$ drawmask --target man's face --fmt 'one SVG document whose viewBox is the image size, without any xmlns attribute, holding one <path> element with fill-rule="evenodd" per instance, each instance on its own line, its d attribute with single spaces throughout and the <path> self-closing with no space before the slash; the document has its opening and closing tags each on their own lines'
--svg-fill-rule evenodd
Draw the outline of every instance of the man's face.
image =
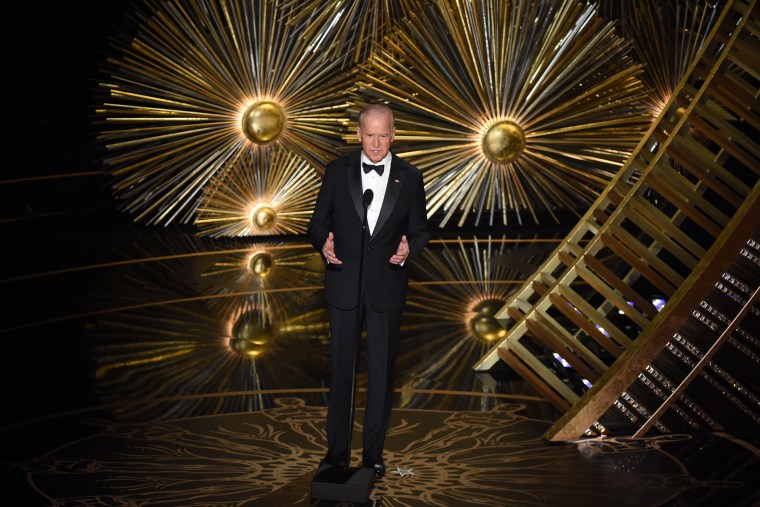
<svg viewBox="0 0 760 507">
<path fill-rule="evenodd" d="M 370 161 L 377 163 L 384 159 L 388 153 L 394 137 L 394 130 L 392 126 L 391 117 L 389 114 L 382 112 L 368 112 L 363 114 L 361 123 L 357 129 L 357 136 L 362 145 L 363 152 Z"/>
</svg>

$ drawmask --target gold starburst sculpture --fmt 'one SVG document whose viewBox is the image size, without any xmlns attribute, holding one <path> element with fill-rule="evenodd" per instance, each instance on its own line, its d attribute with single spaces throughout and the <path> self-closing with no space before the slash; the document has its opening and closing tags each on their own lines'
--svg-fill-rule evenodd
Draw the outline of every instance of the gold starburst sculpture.
<svg viewBox="0 0 760 507">
<path fill-rule="evenodd" d="M 477 225 L 485 213 L 491 225 L 498 214 L 506 225 L 508 212 L 515 211 L 519 222 L 527 209 L 538 223 L 537 209 L 545 209 L 556 219 L 557 209 L 583 210 L 596 198 L 630 153 L 651 121 L 642 102 L 647 93 L 638 77 L 642 67 L 631 58 L 631 45 L 615 34 L 614 23 L 605 23 L 596 15 L 595 6 L 570 0 L 508 2 L 410 1 L 409 16 L 372 53 L 359 80 L 356 102 L 386 99 L 396 110 L 396 152 L 424 170 L 429 216 L 441 213 L 441 228 L 456 214 L 462 227 L 472 212 Z"/>
<path fill-rule="evenodd" d="M 206 186 L 200 204 L 195 222 L 199 229 L 199 234 L 215 237 L 224 236 L 254 236 L 304 233 L 314 206 L 320 183 L 319 175 L 310 164 L 294 153 L 275 147 L 269 150 L 247 150 L 234 160 L 219 177 L 214 177 Z"/>
<path fill-rule="evenodd" d="M 297 6 L 284 9 L 281 1 L 251 2 L 240 0 L 145 0 L 135 35 L 123 34 L 113 45 L 116 55 L 108 59 L 101 88 L 108 94 L 96 112 L 96 124 L 100 130 L 98 139 L 108 151 L 103 162 L 113 179 L 112 190 L 124 202 L 123 209 L 136 215 L 136 219 L 165 225 L 175 221 L 190 223 L 195 217 L 208 183 L 235 180 L 227 171 L 282 172 L 288 169 L 256 166 L 246 167 L 234 164 L 245 154 L 253 164 L 255 153 L 279 147 L 298 156 L 318 170 L 335 155 L 345 128 L 348 89 L 353 82 L 353 72 L 342 68 L 338 56 L 345 47 L 332 40 L 329 19 L 314 20 L 305 37 L 299 24 L 288 22 Z M 258 191 L 275 195 L 281 189 L 268 187 Z M 284 211 L 273 210 L 280 217 Z"/>
</svg>

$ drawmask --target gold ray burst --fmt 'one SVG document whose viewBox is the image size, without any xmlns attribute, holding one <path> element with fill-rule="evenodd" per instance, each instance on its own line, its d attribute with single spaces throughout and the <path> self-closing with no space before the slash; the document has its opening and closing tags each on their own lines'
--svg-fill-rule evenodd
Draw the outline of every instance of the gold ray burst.
<svg viewBox="0 0 760 507">
<path fill-rule="evenodd" d="M 335 47 L 347 48 L 336 56 L 346 68 L 364 62 L 368 57 L 372 44 L 391 30 L 395 21 L 403 17 L 406 3 L 395 0 L 288 0 L 282 7 L 299 6 L 288 22 L 303 26 L 303 35 L 310 38 L 314 36 L 311 32 L 318 27 L 327 26 L 327 30 L 334 32 Z"/>
<path fill-rule="evenodd" d="M 619 19 L 622 31 L 626 39 L 631 40 L 638 60 L 645 64 L 645 70 L 641 77 L 649 90 L 648 106 L 653 116 L 657 116 L 668 101 L 673 91 L 686 73 L 697 53 L 705 42 L 719 12 L 718 3 L 699 0 L 678 0 L 664 3 L 657 0 L 637 0 L 625 9 L 621 9 L 625 4 L 617 5 L 613 2 L 600 4 L 600 13 L 606 17 Z"/>
<path fill-rule="evenodd" d="M 287 22 L 295 8 L 283 9 L 280 1 L 254 2 L 239 0 L 145 0 L 139 16 L 136 34 L 123 33 L 113 44 L 114 55 L 108 59 L 101 88 L 106 94 L 95 115 L 99 143 L 108 151 L 103 162 L 114 181 L 112 187 L 124 210 L 149 223 L 191 222 L 200 204 L 199 199 L 207 185 L 245 151 L 267 151 L 274 145 L 296 154 L 318 169 L 336 155 L 341 142 L 347 104 L 346 91 L 353 82 L 353 71 L 342 69 L 336 54 L 343 46 L 334 44 L 327 19 L 315 20 L 323 25 L 310 26 L 306 38 L 297 24 Z"/>
<path fill-rule="evenodd" d="M 218 177 L 214 177 L 207 185 L 201 199 L 195 222 L 199 229 L 199 234 L 213 237 L 228 236 L 254 236 L 305 233 L 307 224 L 315 203 L 320 183 L 320 179 L 313 167 L 297 155 L 277 147 L 270 150 L 245 151 Z"/>
<path fill-rule="evenodd" d="M 522 224 L 521 212 L 528 210 L 538 223 L 537 209 L 546 210 L 557 220 L 556 211 L 563 208 L 577 213 L 589 205 L 621 166 L 651 121 L 642 103 L 646 92 L 638 76 L 643 68 L 630 57 L 631 45 L 615 34 L 614 23 L 605 23 L 596 16 L 595 6 L 571 0 L 508 2 L 413 1 L 412 14 L 372 52 L 358 85 L 357 106 L 368 100 L 388 100 L 396 110 L 396 151 L 424 170 L 429 216 L 442 212 L 441 228 L 457 213 L 461 227 L 472 212 L 477 225 L 485 212 L 491 225 L 498 213 L 506 225 L 508 212 L 513 210 Z"/>
</svg>

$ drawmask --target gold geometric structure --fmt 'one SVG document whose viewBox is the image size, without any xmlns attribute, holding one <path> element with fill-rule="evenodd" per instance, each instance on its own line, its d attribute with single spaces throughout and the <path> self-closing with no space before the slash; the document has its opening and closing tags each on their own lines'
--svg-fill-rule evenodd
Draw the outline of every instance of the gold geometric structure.
<svg viewBox="0 0 760 507">
<path fill-rule="evenodd" d="M 760 87 L 760 19 L 755 1 L 726 1 L 706 42 L 661 114 L 606 190 L 545 263 L 495 316 L 508 328 L 507 336 L 476 363 L 475 370 L 486 370 L 502 359 L 564 414 L 544 436 L 550 440 L 565 440 L 618 430 L 640 436 L 655 427 L 658 432 L 706 430 L 754 425 L 759 422 L 757 373 L 760 363 L 757 299 L 760 250 L 757 243 L 760 226 Z M 655 293 L 667 301 L 659 313 L 649 298 Z M 557 365 L 551 358 L 556 354 L 568 368 Z M 572 379 L 588 382 L 589 389 Z M 582 280 L 581 289 L 571 285 Z"/>
<path fill-rule="evenodd" d="M 596 5 L 569 0 L 510 2 L 460 2 L 449 0 L 426 2 L 409 0 L 406 9 L 409 14 L 372 52 L 357 83 L 356 107 L 369 100 L 390 101 L 396 111 L 396 152 L 419 167 L 424 172 L 429 216 L 441 214 L 441 228 L 457 214 L 460 228 L 473 213 L 476 226 L 485 215 L 490 226 L 499 218 L 506 225 L 508 213 L 514 212 L 521 224 L 526 211 L 538 222 L 538 210 L 545 210 L 558 222 L 558 213 L 579 213 L 589 206 L 617 172 L 651 122 L 643 104 L 647 92 L 638 77 L 643 67 L 631 58 L 631 44 L 615 34 L 615 26 L 596 17 Z"/>
<path fill-rule="evenodd" d="M 103 162 L 113 179 L 112 188 L 124 210 L 151 224 L 192 223 L 209 181 L 236 179 L 227 173 L 232 170 L 282 172 L 286 168 L 237 167 L 234 162 L 243 154 L 269 151 L 274 145 L 294 154 L 319 170 L 338 153 L 344 126 L 348 90 L 353 83 L 352 71 L 341 68 L 342 45 L 334 43 L 329 20 L 321 19 L 321 25 L 308 27 L 309 37 L 303 36 L 301 26 L 288 22 L 296 6 L 281 8 L 282 1 L 252 2 L 237 0 L 144 1 L 143 12 L 138 12 L 136 34 L 123 32 L 113 45 L 115 56 L 108 57 L 101 88 L 107 95 L 96 111 L 96 124 L 100 130 L 98 140 L 108 152 Z M 270 187 L 260 191 L 275 194 L 282 189 Z"/>
<path fill-rule="evenodd" d="M 255 236 L 305 233 L 307 224 L 315 203 L 320 183 L 319 176 L 312 166 L 295 154 L 276 146 L 269 150 L 244 151 L 224 169 L 219 176 L 214 176 L 204 189 L 195 221 L 199 235 L 215 237 L 228 236 Z"/>
</svg>

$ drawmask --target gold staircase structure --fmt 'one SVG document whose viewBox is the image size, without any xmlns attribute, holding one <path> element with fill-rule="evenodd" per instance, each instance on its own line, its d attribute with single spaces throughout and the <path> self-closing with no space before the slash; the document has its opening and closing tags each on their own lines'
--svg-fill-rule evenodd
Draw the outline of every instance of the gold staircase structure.
<svg viewBox="0 0 760 507">
<path fill-rule="evenodd" d="M 757 301 L 760 278 L 760 183 L 760 122 L 758 96 L 760 77 L 760 17 L 754 1 L 726 1 L 707 40 L 666 106 L 612 182 L 558 248 L 496 315 L 509 333 L 473 367 L 478 371 L 488 371 L 499 361 L 504 361 L 563 414 L 543 438 L 550 440 L 568 440 L 613 433 L 642 436 L 653 430 L 662 433 L 744 427 L 760 424 L 760 313 Z M 667 302 L 659 311 L 651 299 L 655 293 Z"/>
</svg>

